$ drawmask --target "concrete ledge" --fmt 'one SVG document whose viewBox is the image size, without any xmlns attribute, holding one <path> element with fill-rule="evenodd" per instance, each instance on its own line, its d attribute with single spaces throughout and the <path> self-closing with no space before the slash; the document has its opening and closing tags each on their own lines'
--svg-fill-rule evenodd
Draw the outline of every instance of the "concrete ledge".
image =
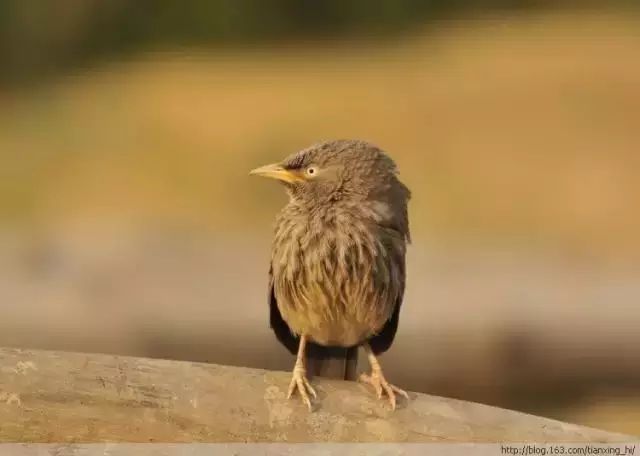
<svg viewBox="0 0 640 456">
<path fill-rule="evenodd" d="M 474 403 L 414 393 L 409 402 L 401 401 L 398 410 L 391 412 L 386 402 L 376 400 L 370 389 L 358 383 L 317 379 L 312 380 L 319 394 L 314 413 L 309 413 L 297 398 L 287 401 L 285 397 L 290 373 L 196 363 L 101 355 L 0 348 L 0 442 L 321 442 L 325 441 L 354 442 L 627 442 L 638 439 Z"/>
</svg>

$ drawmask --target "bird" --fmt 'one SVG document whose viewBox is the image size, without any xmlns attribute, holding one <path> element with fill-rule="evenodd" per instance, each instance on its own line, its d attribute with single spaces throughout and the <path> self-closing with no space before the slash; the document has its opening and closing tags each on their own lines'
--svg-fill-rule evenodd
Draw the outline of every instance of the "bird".
<svg viewBox="0 0 640 456">
<path fill-rule="evenodd" d="M 283 184 L 289 200 L 277 215 L 269 268 L 269 320 L 276 337 L 296 358 L 287 395 L 289 400 L 297 389 L 304 404 L 312 411 L 310 396 L 317 400 L 317 394 L 307 377 L 307 354 L 313 359 L 329 358 L 337 351 L 362 347 L 370 364 L 371 372 L 360 375 L 359 380 L 372 386 L 379 400 L 386 395 L 392 409 L 396 409 L 397 395 L 409 398 L 407 392 L 388 382 L 377 357 L 389 349 L 396 335 L 405 287 L 407 245 L 411 242 L 407 207 L 412 193 L 400 180 L 397 165 L 382 149 L 367 141 L 352 139 L 322 141 L 290 155 L 281 161 L 254 169 L 249 174 L 278 180 Z"/>
</svg>

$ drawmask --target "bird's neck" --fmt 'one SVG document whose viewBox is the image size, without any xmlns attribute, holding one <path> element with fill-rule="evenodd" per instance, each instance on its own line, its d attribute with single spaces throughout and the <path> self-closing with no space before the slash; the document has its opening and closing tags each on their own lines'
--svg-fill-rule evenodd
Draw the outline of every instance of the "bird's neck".
<svg viewBox="0 0 640 456">
<path fill-rule="evenodd" d="M 365 201 L 361 201 L 341 199 L 329 200 L 321 202 L 314 200 L 292 199 L 283 211 L 291 215 L 294 215 L 303 219 L 312 221 L 316 220 L 325 222 L 329 222 L 347 215 L 354 219 L 360 219 L 365 217 L 370 205 Z"/>
</svg>

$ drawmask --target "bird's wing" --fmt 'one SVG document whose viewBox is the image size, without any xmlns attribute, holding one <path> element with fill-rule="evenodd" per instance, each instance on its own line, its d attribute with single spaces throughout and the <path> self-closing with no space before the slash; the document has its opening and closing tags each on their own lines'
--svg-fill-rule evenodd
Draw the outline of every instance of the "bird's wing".
<svg viewBox="0 0 640 456">
<path fill-rule="evenodd" d="M 379 332 L 368 340 L 368 342 L 373 352 L 377 355 L 383 353 L 389 349 L 392 344 L 396 334 L 398 326 L 400 310 L 403 298 L 403 292 L 401 292 L 396 300 L 393 312 L 390 318 Z"/>
<path fill-rule="evenodd" d="M 393 343 L 397 330 L 399 322 L 399 316 L 404 294 L 405 288 L 406 267 L 405 262 L 405 252 L 404 248 L 400 249 L 396 249 L 390 246 L 391 251 L 389 256 L 399 270 L 398 276 L 399 280 L 397 287 L 397 293 L 392 314 L 379 332 L 367 341 L 375 355 L 380 354 L 388 350 Z M 396 236 L 404 236 L 400 231 L 393 230 L 397 232 Z"/>
<path fill-rule="evenodd" d="M 278 341 L 284 345 L 292 354 L 296 354 L 298 349 L 299 339 L 291 330 L 282 317 L 278 307 L 274 289 L 273 268 L 270 266 L 269 273 L 269 295 L 270 317 L 270 325 L 275 334 Z"/>
</svg>

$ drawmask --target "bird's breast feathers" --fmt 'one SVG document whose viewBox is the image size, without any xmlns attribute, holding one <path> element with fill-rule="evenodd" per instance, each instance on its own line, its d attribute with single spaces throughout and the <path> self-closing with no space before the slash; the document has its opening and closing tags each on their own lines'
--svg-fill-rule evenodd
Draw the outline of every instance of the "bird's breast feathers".
<svg viewBox="0 0 640 456">
<path fill-rule="evenodd" d="M 320 214 L 310 214 L 293 208 L 285 209 L 277 221 L 272 257 L 273 284 L 279 310 L 290 328 L 297 334 L 305 334 L 320 344 L 349 346 L 357 344 L 376 333 L 389 318 L 404 287 L 405 236 L 387 225 L 389 214 L 383 202 L 373 206 L 363 206 L 350 210 L 341 209 Z"/>
</svg>

